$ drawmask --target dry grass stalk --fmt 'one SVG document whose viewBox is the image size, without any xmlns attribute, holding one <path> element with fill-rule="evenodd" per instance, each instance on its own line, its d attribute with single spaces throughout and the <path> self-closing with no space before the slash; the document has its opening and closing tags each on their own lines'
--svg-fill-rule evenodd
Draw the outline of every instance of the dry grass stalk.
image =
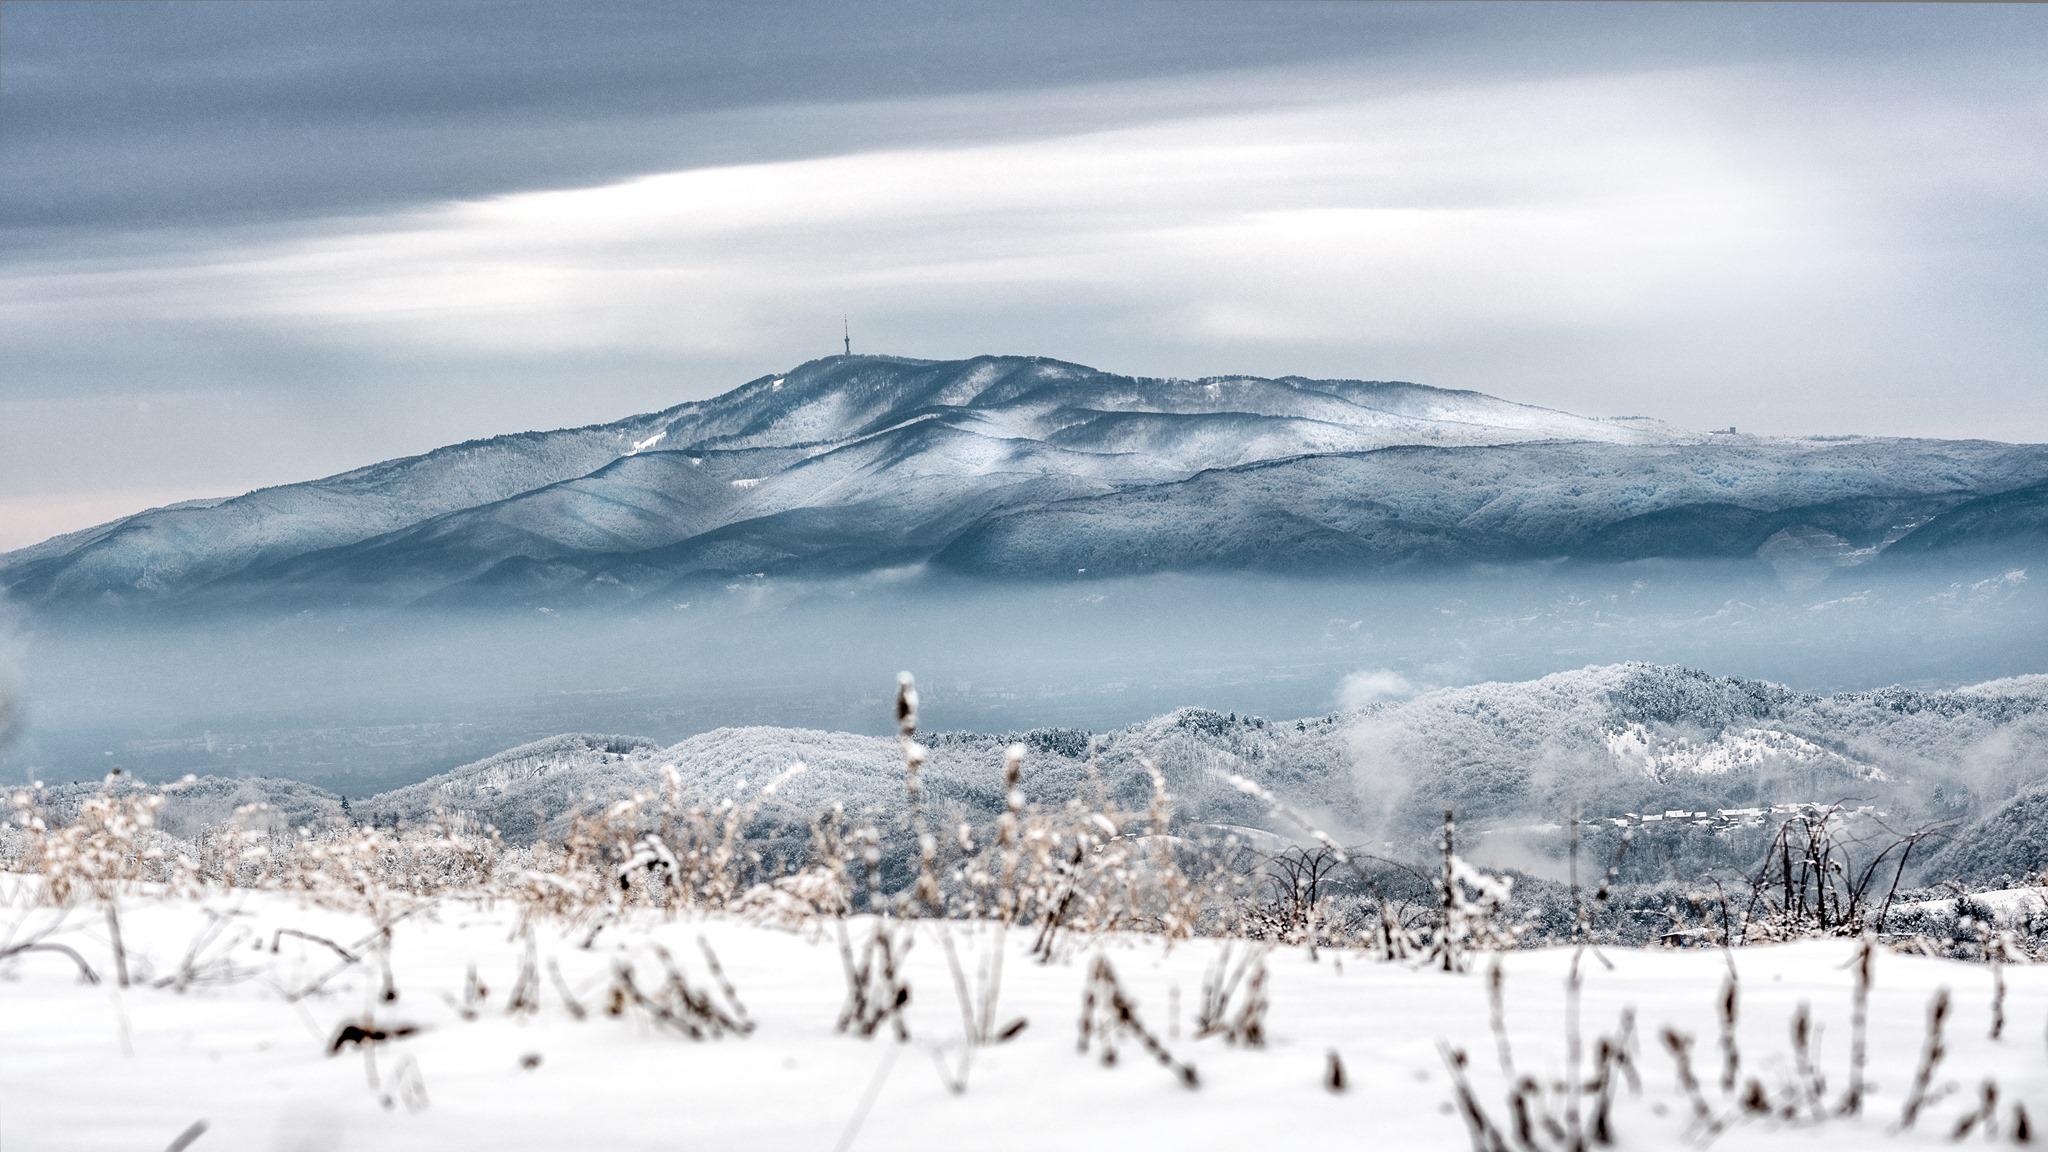
<svg viewBox="0 0 2048 1152">
<path fill-rule="evenodd" d="M 1936 992 L 1930 1003 L 1926 1038 L 1918 1068 L 1894 1131 L 1911 1130 L 1923 1109 L 1930 1101 L 1934 1074 L 1946 1054 L 1943 1031 L 1950 1004 L 1950 993 L 1945 987 Z"/>
<path fill-rule="evenodd" d="M 1249 949 L 1232 967 L 1232 944 L 1226 942 L 1218 951 L 1216 958 L 1205 975 L 1195 1022 L 1195 1039 L 1221 1034 L 1229 1044 L 1255 1048 L 1263 1047 L 1265 1042 L 1264 1017 L 1269 1005 L 1266 991 L 1267 973 L 1264 948 Z"/>
<path fill-rule="evenodd" d="M 587 1011 L 569 987 L 555 959 L 550 957 L 548 964 L 549 975 L 558 995 L 573 1018 L 580 1021 L 586 1018 Z"/>
<path fill-rule="evenodd" d="M 1866 1092 L 1866 1072 L 1868 1053 L 1868 1019 L 1870 990 L 1872 985 L 1875 938 L 1871 933 L 1864 933 L 1852 961 L 1855 983 L 1852 995 L 1851 1048 L 1848 1086 L 1837 1110 L 1839 1115 L 1854 1116 L 1860 1115 Z"/>
<path fill-rule="evenodd" d="M 1186 1088 L 1199 1088 L 1199 1076 L 1194 1066 L 1178 1060 L 1144 1024 L 1138 1015 L 1135 1003 L 1124 990 L 1107 958 L 1099 955 L 1095 959 L 1084 987 L 1077 1050 L 1084 1055 L 1094 1046 L 1100 1046 L 1100 1059 L 1104 1066 L 1113 1066 L 1118 1060 L 1117 1039 L 1123 1035 L 1133 1036 L 1154 1060 L 1174 1074 Z"/>
<path fill-rule="evenodd" d="M 695 1040 L 749 1035 L 755 1028 L 721 971 L 714 977 L 724 1001 L 693 985 L 672 955 L 663 946 L 655 945 L 652 950 L 662 969 L 663 982 L 651 992 L 643 989 L 636 980 L 633 963 L 622 958 L 615 962 L 607 1012 L 617 1017 L 629 1007 L 637 1007 L 658 1023 Z M 705 953 L 715 962 L 706 944 Z"/>
<path fill-rule="evenodd" d="M 1817 1123 L 1826 1120 L 1827 1112 L 1824 1102 L 1826 1085 L 1814 1055 L 1814 1030 L 1810 1006 L 1802 1001 L 1795 1012 L 1791 1026 L 1791 1033 L 1796 1075 L 1795 1093 L 1789 1094 L 1784 1110 L 1784 1119 L 1793 1120 L 1802 1106 L 1812 1121 Z"/>
<path fill-rule="evenodd" d="M 2019 951 L 2012 933 L 2005 931 L 1992 931 L 1987 927 L 1984 949 L 1991 969 L 1993 984 L 1989 1038 L 1994 1041 L 2001 1039 L 2006 1022 L 2006 1001 L 2007 989 L 2004 967 Z"/>
<path fill-rule="evenodd" d="M 1668 1027 L 1663 1033 L 1663 1040 L 1674 1061 L 1678 1083 L 1693 1109 L 1695 1128 L 1704 1135 L 1717 1134 L 1724 1125 L 1714 1115 L 1691 1064 L 1692 1036 Z"/>
<path fill-rule="evenodd" d="M 1512 1082 L 1516 1079 L 1513 1057 L 1505 1026 L 1504 972 L 1500 957 L 1496 955 L 1488 970 L 1487 985 L 1489 1025 L 1494 1037 L 1497 1058 L 1503 1079 Z"/>
<path fill-rule="evenodd" d="M 1466 1071 L 1468 1061 L 1465 1052 L 1446 1043 L 1439 1042 L 1440 1053 L 1452 1081 L 1454 1098 L 1461 1116 L 1466 1122 L 1474 1152 L 1507 1152 L 1507 1145 L 1501 1133 L 1478 1102 L 1472 1090 Z M 1527 1135 L 1533 1144 L 1533 1125 L 1526 1122 L 1518 1126 L 1518 1131 Z M 1515 1098 L 1521 1099 L 1519 1087 Z M 1526 1117 L 1526 1111 L 1517 1113 Z"/>
<path fill-rule="evenodd" d="M 60 914 L 47 925 L 23 939 L 12 939 L 13 929 L 10 925 L 10 938 L 0 941 L 0 962 L 19 956 L 37 952 L 49 952 L 66 957 L 74 963 L 81 983 L 96 985 L 100 983 L 100 976 L 83 955 L 70 945 L 48 938 L 64 928 L 65 918 Z"/>
<path fill-rule="evenodd" d="M 1739 986 L 1732 964 L 1724 981 L 1719 1006 L 1720 1039 L 1719 1044 L 1722 1057 L 1721 1088 L 1724 1094 L 1734 1093 L 1739 1075 L 1741 1062 L 1736 1032 L 1739 1012 Z"/>
<path fill-rule="evenodd" d="M 1613 1144 L 1612 1107 L 1618 1084 L 1625 1075 L 1633 1090 L 1640 1091 L 1640 1086 L 1633 1066 L 1634 1024 L 1632 1011 L 1625 1011 L 1615 1037 L 1601 1037 L 1597 1045 L 1592 1113 L 1583 1131 L 1595 1145 L 1605 1146 Z"/>
<path fill-rule="evenodd" d="M 1952 1129 L 1949 1137 L 1952 1142 L 1959 1142 L 1967 1138 L 1972 1132 L 1981 1128 L 1985 1138 L 1995 1140 L 1998 1136 L 1997 1108 L 1999 1097 L 1998 1086 L 1994 1080 L 1986 1078 L 1981 1083 L 1978 1107 L 1960 1118 Z"/>
<path fill-rule="evenodd" d="M 999 1028 L 996 1024 L 996 1008 L 1000 990 L 1004 925 L 997 921 L 987 960 L 976 964 L 975 983 L 971 988 L 950 933 L 942 923 L 937 929 L 947 960 L 962 1018 L 963 1039 L 958 1068 L 949 1071 L 941 1064 L 941 1072 L 953 1093 L 964 1093 L 975 1048 L 1006 1043 L 1022 1033 L 1029 1023 L 1025 1017 L 1015 1017 Z"/>
<path fill-rule="evenodd" d="M 1590 1077 L 1581 1073 L 1577 991 L 1579 957 L 1575 956 L 1567 981 L 1567 1050 L 1565 1075 L 1547 1087 L 1531 1075 L 1514 1073 L 1516 1063 L 1503 1025 L 1497 1022 L 1504 1013 L 1496 1008 L 1494 1031 L 1506 1094 L 1506 1124 L 1497 1124 L 1472 1088 L 1465 1051 L 1440 1044 L 1452 1076 L 1456 1106 L 1465 1116 L 1475 1147 L 1511 1146 L 1524 1152 L 1577 1152 L 1614 1143 L 1612 1107 L 1621 1086 L 1641 1092 L 1634 1061 L 1635 1028 L 1633 1011 L 1624 1010 L 1613 1034 L 1597 1037 Z M 1496 965 L 1488 980 L 1491 998 L 1498 999 L 1502 982 Z"/>
<path fill-rule="evenodd" d="M 1022 787 L 1022 767 L 1026 749 L 1022 744 L 1012 743 L 1005 751 L 1003 769 L 1005 809 L 998 822 L 997 845 L 1000 874 L 996 906 L 998 917 L 1006 924 L 1015 922 L 1019 913 L 1017 877 L 1022 860 L 1020 844 L 1024 826 L 1026 800 Z"/>
<path fill-rule="evenodd" d="M 836 1026 L 838 1030 L 866 1038 L 872 1036 L 886 1023 L 891 1025 L 899 1042 L 907 1042 L 910 1036 L 904 1011 L 911 999 L 911 989 L 898 975 L 897 966 L 915 941 L 907 930 L 900 932 L 882 921 L 875 922 L 857 960 L 846 933 L 845 922 L 838 923 L 838 940 L 848 992 Z"/>
<path fill-rule="evenodd" d="M 523 934 L 523 944 L 521 962 L 513 982 L 512 990 L 507 999 L 506 1015 L 533 1015 L 540 1010 L 540 992 L 539 967 L 536 942 L 531 931 Z"/>
<path fill-rule="evenodd" d="M 912 673 L 899 672 L 895 716 L 904 763 L 906 798 L 906 823 L 917 849 L 918 871 L 913 890 L 904 899 L 904 911 L 928 914 L 942 908 L 944 900 L 937 872 L 937 841 L 926 825 L 922 804 L 922 771 L 928 758 L 928 750 L 916 740 L 919 698 Z"/>
<path fill-rule="evenodd" d="M 985 958 L 978 961 L 974 978 L 971 984 L 961 963 L 950 932 L 942 925 L 938 927 L 939 936 L 948 960 L 963 1018 L 963 1030 L 969 1046 L 984 1046 L 1005 1042 L 1013 1038 L 1028 1025 L 1023 1017 L 1013 1018 L 998 1028 L 996 1010 L 999 998 L 1004 940 L 1001 927 L 998 923 Z"/>
<path fill-rule="evenodd" d="M 234 915 L 202 908 L 208 922 L 195 935 L 176 968 L 170 973 L 155 980 L 152 986 L 182 994 L 195 984 L 234 982 L 254 974 L 254 970 L 237 965 L 233 959 L 252 938 L 251 930 L 234 923 Z"/>
</svg>

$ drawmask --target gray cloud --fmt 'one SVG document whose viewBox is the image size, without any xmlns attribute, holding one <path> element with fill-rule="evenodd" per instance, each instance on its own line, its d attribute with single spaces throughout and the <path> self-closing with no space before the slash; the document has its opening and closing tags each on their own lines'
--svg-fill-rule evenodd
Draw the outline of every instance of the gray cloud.
<svg viewBox="0 0 2048 1152">
<path fill-rule="evenodd" d="M 2040 36 L 2040 20 L 2007 13 L 1741 11 L 1620 9 L 1607 5 L 1463 5 L 1254 2 L 1192 6 L 1151 0 L 1113 5 L 1067 0 L 1008 6 L 905 0 L 866 4 L 617 2 L 569 5 L 530 0 L 302 0 L 289 4 L 174 1 L 142 5 L 56 2 L 8 6 L 0 23 L 0 98 L 7 110 L 0 216 L 11 243 L 33 242 L 51 227 L 157 226 L 368 211 L 414 202 L 609 180 L 639 172 L 806 156 L 927 139 L 940 125 L 881 115 L 809 131 L 783 118 L 764 125 L 704 114 L 853 101 L 908 100 L 1344 59 L 1359 61 L 1402 82 L 1817 57 L 1883 61 L 1954 40 L 1966 48 Z M 952 130 L 975 135 L 1032 128 L 999 116 Z M 1125 118 L 1140 109 L 1066 109 L 1066 122 Z"/>
<path fill-rule="evenodd" d="M 841 124 L 828 136 L 779 123 L 771 134 L 703 114 L 780 106 L 930 97 L 1274 64 L 1423 45 L 1449 21 L 1418 11 L 1367 11 L 1347 6 L 1248 4 L 1189 9 L 1166 4 L 757 4 L 437 2 L 10 5 L 4 27 L 9 170 L 0 210 L 11 231 L 114 224 L 159 226 L 382 209 L 410 202 L 608 180 L 638 172 L 816 154 L 890 138 L 889 123 Z"/>
</svg>

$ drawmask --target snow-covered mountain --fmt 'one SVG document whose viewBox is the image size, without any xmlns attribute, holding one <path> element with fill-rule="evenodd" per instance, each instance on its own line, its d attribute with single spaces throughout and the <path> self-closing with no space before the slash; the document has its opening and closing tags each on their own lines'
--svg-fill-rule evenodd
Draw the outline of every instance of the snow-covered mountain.
<svg viewBox="0 0 2048 1152">
<path fill-rule="evenodd" d="M 1042 358 L 991 357 L 945 362 L 839 355 L 754 381 L 712 399 L 593 427 L 498 437 L 243 496 L 156 509 L 0 556 L 0 588 L 26 604 L 100 611 L 120 605 L 631 601 L 679 582 L 759 572 L 835 573 L 923 563 L 997 577 L 1248 568 L 1288 571 L 1370 571 L 1401 565 L 1574 557 L 1598 562 L 1660 556 L 1748 557 L 1825 572 L 1890 552 L 1923 556 L 1955 548 L 2030 553 L 2043 545 L 2048 447 L 1973 442 L 1692 435 L 1643 419 L 1590 419 L 1473 393 L 1402 383 L 1236 377 L 1189 381 L 1133 378 Z"/>
</svg>

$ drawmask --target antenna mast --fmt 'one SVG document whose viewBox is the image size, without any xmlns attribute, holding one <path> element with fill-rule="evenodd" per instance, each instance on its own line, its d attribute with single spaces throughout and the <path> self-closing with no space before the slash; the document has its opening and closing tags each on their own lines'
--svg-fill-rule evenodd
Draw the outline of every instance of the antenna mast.
<svg viewBox="0 0 2048 1152">
<path fill-rule="evenodd" d="M 850 339 L 850 330 L 847 319 L 843 316 L 843 336 L 844 354 L 850 356 L 851 352 Z"/>
</svg>

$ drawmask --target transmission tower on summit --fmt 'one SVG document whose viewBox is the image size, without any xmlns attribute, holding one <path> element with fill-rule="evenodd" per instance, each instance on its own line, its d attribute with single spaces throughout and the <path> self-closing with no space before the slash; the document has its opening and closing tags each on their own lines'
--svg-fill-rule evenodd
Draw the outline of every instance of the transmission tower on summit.
<svg viewBox="0 0 2048 1152">
<path fill-rule="evenodd" d="M 843 340 L 844 354 L 850 356 L 851 352 L 850 339 L 850 329 L 847 318 L 843 317 Z"/>
</svg>

